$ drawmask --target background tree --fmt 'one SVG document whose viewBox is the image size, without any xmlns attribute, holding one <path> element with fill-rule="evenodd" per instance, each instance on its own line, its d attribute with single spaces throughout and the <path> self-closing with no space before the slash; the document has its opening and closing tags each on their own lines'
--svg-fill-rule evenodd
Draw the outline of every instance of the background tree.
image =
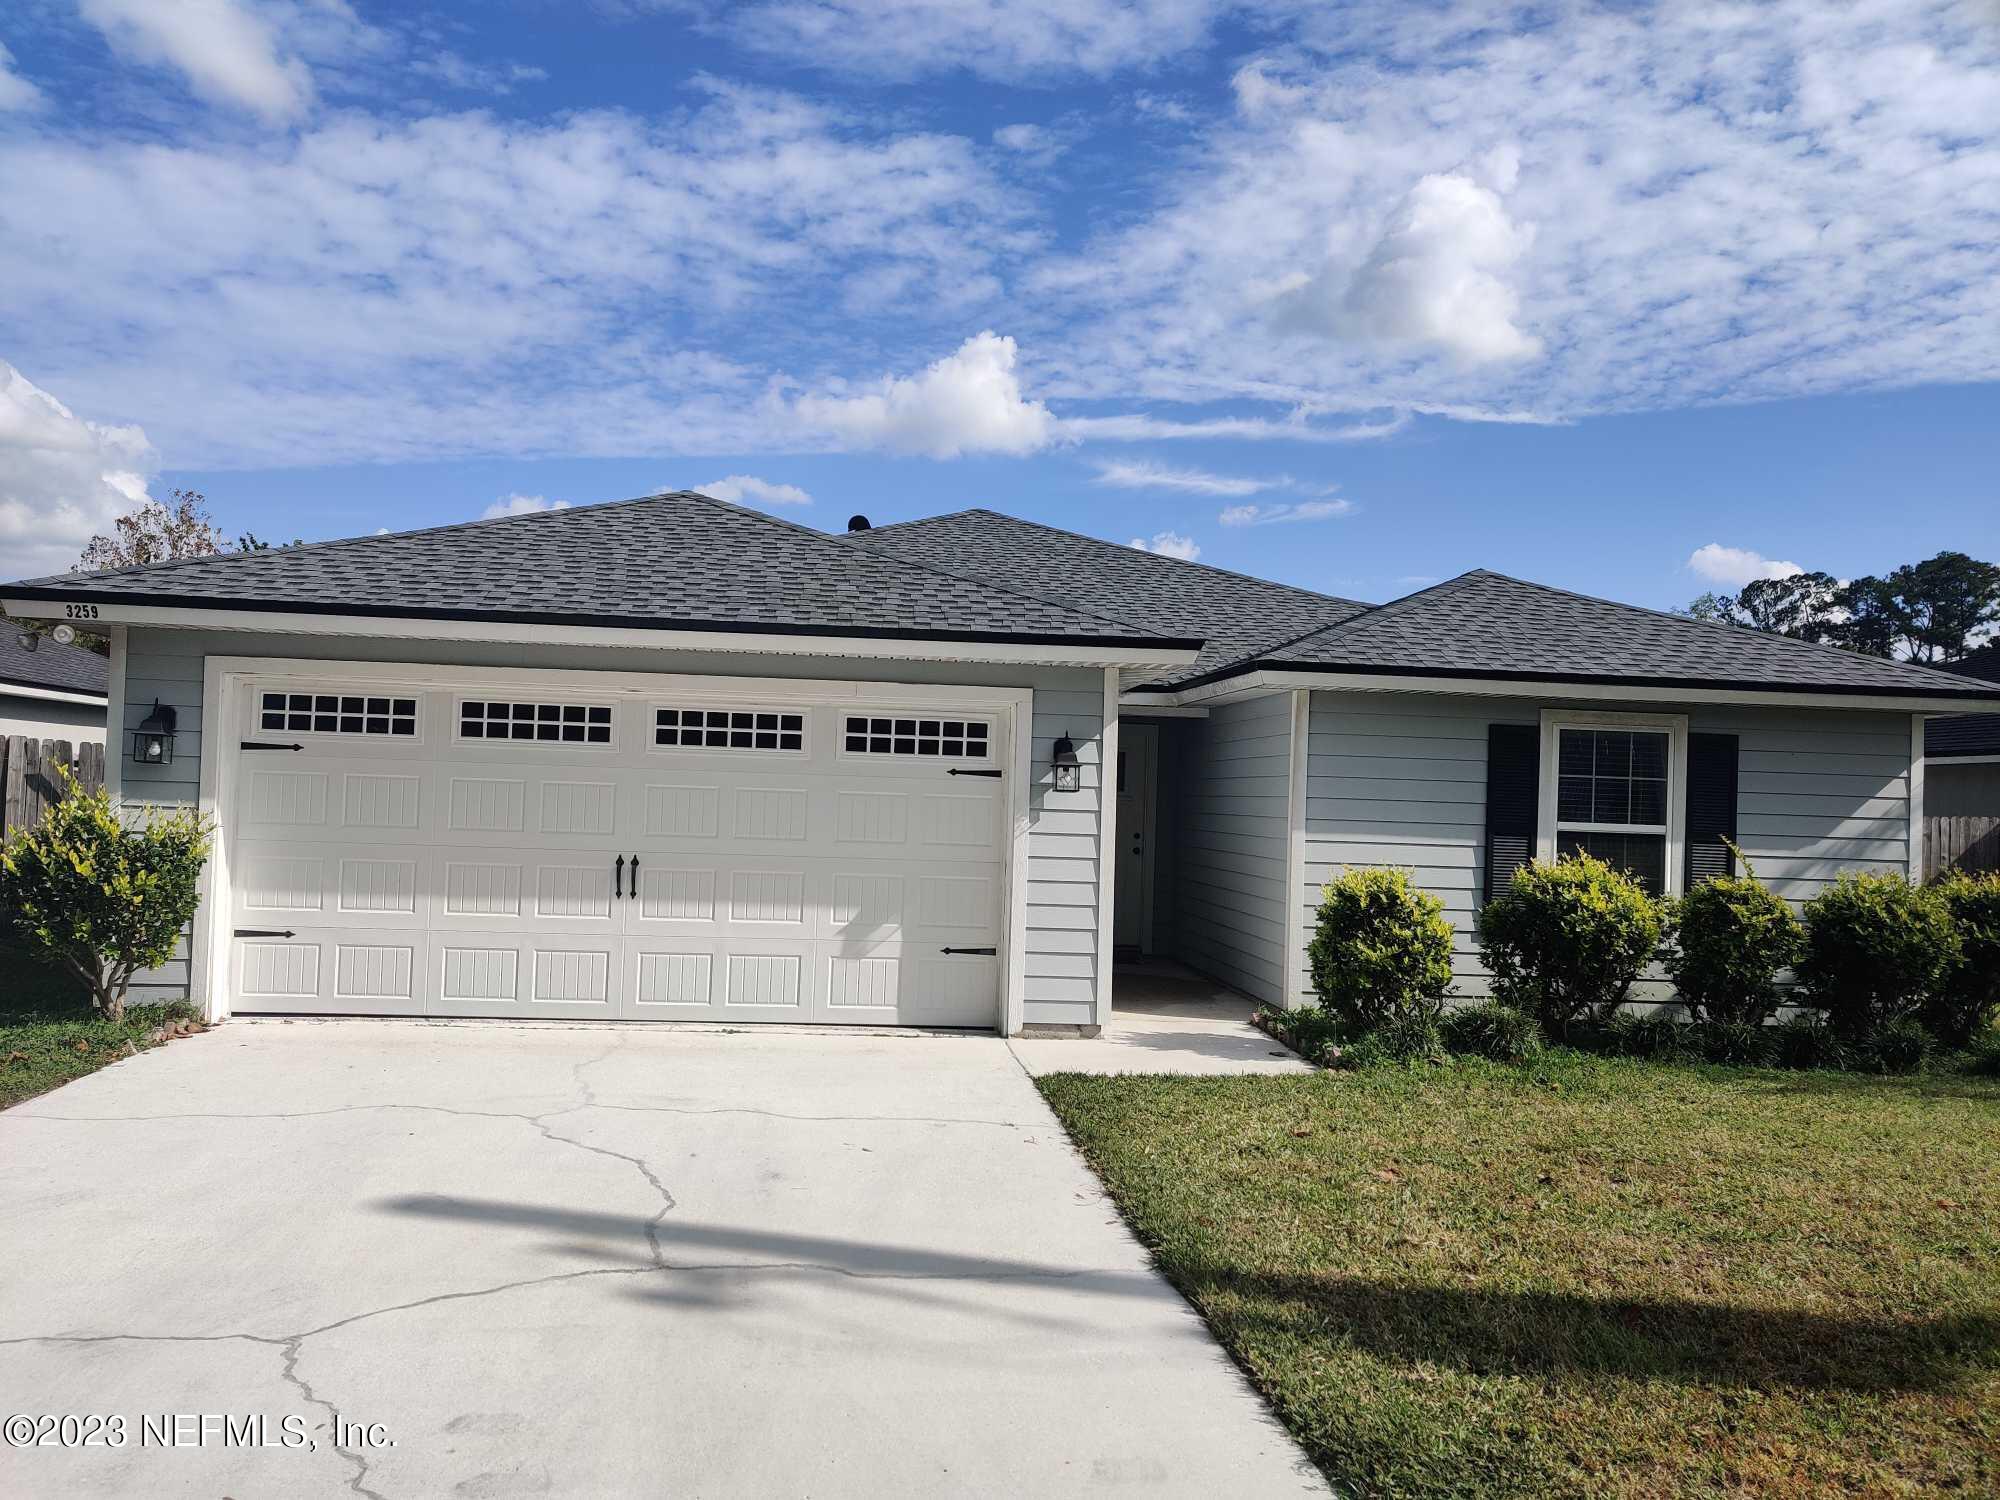
<svg viewBox="0 0 2000 1500">
<path fill-rule="evenodd" d="M 172 489 L 171 504 L 151 500 L 114 522 L 113 533 L 93 535 L 72 571 L 85 572 L 138 566 L 169 560 L 218 554 L 228 549 L 228 542 L 206 511 L 204 494 L 191 490 Z"/>
<path fill-rule="evenodd" d="M 1860 577 L 1843 584 L 1825 572 L 1803 573 L 1784 578 L 1754 580 L 1735 595 L 1707 592 L 1682 611 L 1696 618 L 1724 621 L 1804 640 L 1839 645 L 1862 654 L 1937 664 L 1953 663 L 1978 647 L 2000 621 L 2000 566 L 1947 550 L 1921 563 L 1904 565 L 1885 575 Z"/>
<path fill-rule="evenodd" d="M 1736 597 L 1738 617 L 1754 628 L 1809 641 L 1823 642 L 1833 639 L 1839 623 L 1841 584 L 1825 572 L 1807 572 L 1786 577 L 1752 580 Z"/>
</svg>

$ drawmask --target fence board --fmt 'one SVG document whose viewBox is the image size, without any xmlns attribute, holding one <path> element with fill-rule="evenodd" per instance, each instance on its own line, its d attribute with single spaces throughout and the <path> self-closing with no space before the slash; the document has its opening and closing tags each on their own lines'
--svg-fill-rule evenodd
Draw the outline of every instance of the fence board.
<svg viewBox="0 0 2000 1500">
<path fill-rule="evenodd" d="M 55 768 L 66 765 L 83 788 L 92 792 L 104 784 L 104 748 L 101 744 L 85 743 L 79 746 L 65 740 L 46 740 L 11 735 L 0 742 L 0 838 L 17 829 L 33 826 L 59 796 L 61 785 Z"/>
<path fill-rule="evenodd" d="M 2000 816 L 1950 815 L 1925 817 L 1924 874 L 1927 880 L 1951 867 L 1970 872 L 2000 871 Z"/>
</svg>

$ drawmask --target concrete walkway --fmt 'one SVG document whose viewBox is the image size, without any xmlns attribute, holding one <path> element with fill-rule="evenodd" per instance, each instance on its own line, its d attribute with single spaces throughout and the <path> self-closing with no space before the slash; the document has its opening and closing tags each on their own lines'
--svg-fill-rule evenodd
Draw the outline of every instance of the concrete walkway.
<svg viewBox="0 0 2000 1500">
<path fill-rule="evenodd" d="M 1306 1073 L 1315 1070 L 1280 1042 L 1249 1023 L 1255 1002 L 1168 959 L 1148 959 L 1116 968 L 1112 1027 L 1097 1039 L 1017 1039 L 1012 1045 L 1025 1066 L 1038 1076 L 1063 1071 L 1097 1074 L 1146 1073 L 1197 1075 Z"/>
<path fill-rule="evenodd" d="M 0 1494 L 10 1496 L 488 1496 L 1297 1495 L 1325 1488 L 1183 1301 L 1158 1278 L 1002 1041 L 991 1037 L 766 1035 L 660 1028 L 241 1021 L 121 1063 L 0 1115 L 0 1413 L 109 1414 L 124 1419 L 124 1447 L 0 1449 Z"/>
</svg>

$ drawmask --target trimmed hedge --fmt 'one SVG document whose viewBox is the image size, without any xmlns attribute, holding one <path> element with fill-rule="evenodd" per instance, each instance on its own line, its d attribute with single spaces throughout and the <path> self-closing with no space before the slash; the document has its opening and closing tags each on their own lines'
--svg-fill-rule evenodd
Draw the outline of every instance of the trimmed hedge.
<svg viewBox="0 0 2000 1500">
<path fill-rule="evenodd" d="M 1699 884 L 1668 906 L 1669 946 L 1663 956 L 1663 966 L 1674 983 L 1678 997 L 1697 1021 L 1735 1026 L 1761 1026 L 1779 1004 L 1776 973 L 1797 963 L 1806 943 L 1805 929 L 1786 901 L 1765 887 L 1746 866 L 1745 876 L 1714 879 Z"/>
<path fill-rule="evenodd" d="M 1959 963 L 1963 948 L 1949 905 L 1936 889 L 1912 885 L 1901 875 L 1845 874 L 1805 905 L 1806 942 L 1795 968 L 1805 1000 L 1825 1013 L 1831 1025 L 1846 1040 L 1857 1041 L 1894 1022 L 1915 1018 Z"/>
<path fill-rule="evenodd" d="M 1451 984 L 1452 929 L 1437 898 L 1415 887 L 1408 872 L 1396 869 L 1364 868 L 1348 870 L 1325 884 L 1307 953 L 1312 981 L 1322 1006 L 1343 1028 L 1347 1036 L 1358 1037 L 1384 1027 L 1426 1020 L 1435 1022 Z"/>
<path fill-rule="evenodd" d="M 1607 1022 L 1625 1000 L 1631 985 L 1659 945 L 1663 931 L 1662 906 L 1627 875 L 1590 855 L 1575 855 L 1551 864 L 1530 863 L 1517 868 L 1508 886 L 1478 914 L 1478 935 L 1496 999 L 1534 1015 L 1548 1035 L 1564 1037 L 1575 1023 L 1588 1017 Z"/>
</svg>

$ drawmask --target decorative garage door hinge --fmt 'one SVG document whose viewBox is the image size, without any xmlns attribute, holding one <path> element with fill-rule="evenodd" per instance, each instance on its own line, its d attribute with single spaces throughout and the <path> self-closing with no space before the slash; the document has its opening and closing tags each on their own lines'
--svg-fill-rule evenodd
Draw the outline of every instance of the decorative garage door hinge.
<svg viewBox="0 0 2000 1500">
<path fill-rule="evenodd" d="M 296 934 L 291 930 L 241 929 L 234 929 L 233 936 L 241 938 L 293 938 Z"/>
<path fill-rule="evenodd" d="M 248 751 L 301 751 L 303 747 L 300 743 L 287 744 L 253 741 L 245 741 L 240 743 L 240 749 Z"/>
<path fill-rule="evenodd" d="M 953 776 L 968 776 L 994 778 L 1000 778 L 1004 773 L 999 769 L 987 769 L 951 767 L 946 774 Z"/>
<path fill-rule="evenodd" d="M 997 956 L 997 949 L 993 947 L 951 947 L 947 946 L 940 949 L 943 954 L 952 955 Z"/>
</svg>

